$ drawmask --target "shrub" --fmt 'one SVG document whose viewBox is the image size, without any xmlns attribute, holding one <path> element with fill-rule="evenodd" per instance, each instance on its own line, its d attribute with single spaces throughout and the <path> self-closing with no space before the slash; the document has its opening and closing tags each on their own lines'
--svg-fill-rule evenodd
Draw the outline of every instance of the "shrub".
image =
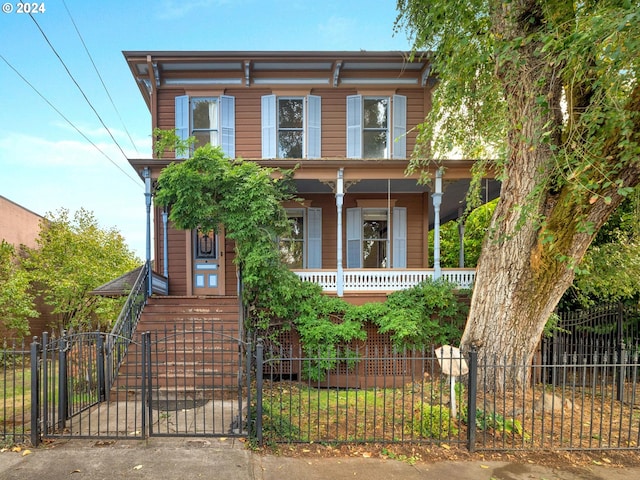
<svg viewBox="0 0 640 480">
<path fill-rule="evenodd" d="M 450 344 L 455 345 L 459 343 L 468 308 L 456 293 L 456 286 L 449 282 L 442 280 L 433 280 L 429 279 L 412 288 L 392 293 L 385 304 L 386 308 L 386 314 L 371 319 L 378 325 L 380 333 L 391 333 L 391 338 L 396 348 L 425 348 L 434 345 Z"/>
<path fill-rule="evenodd" d="M 434 405 L 423 403 L 414 415 L 413 422 L 413 427 L 414 433 L 425 438 L 431 438 L 439 440 L 454 436 L 458 434 L 458 430 L 451 420 L 451 413 L 449 408 L 439 405 Z"/>
</svg>

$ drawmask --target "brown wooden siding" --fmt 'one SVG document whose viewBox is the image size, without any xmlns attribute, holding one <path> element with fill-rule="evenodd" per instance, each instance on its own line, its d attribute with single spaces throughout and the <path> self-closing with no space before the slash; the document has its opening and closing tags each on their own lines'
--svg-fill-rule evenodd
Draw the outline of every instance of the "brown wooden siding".
<svg viewBox="0 0 640 480">
<path fill-rule="evenodd" d="M 262 153 L 261 142 L 261 96 L 273 93 L 271 89 L 244 88 L 242 89 L 226 89 L 224 93 L 235 97 L 236 131 L 236 156 L 249 159 L 261 158 Z M 322 158 L 344 158 L 346 154 L 346 96 L 358 93 L 367 95 L 367 91 L 358 91 L 352 88 L 328 88 L 324 89 L 311 89 L 307 92 L 322 97 Z M 397 89 L 397 93 L 407 96 L 407 154 L 413 151 L 417 134 L 412 128 L 424 121 L 426 109 L 430 104 L 429 90 L 420 88 Z M 162 129 L 172 129 L 175 125 L 174 113 L 176 96 L 185 94 L 185 89 L 175 89 L 163 88 L 158 90 L 158 126 Z M 390 95 L 396 93 L 395 89 L 375 90 L 375 96 L 384 93 Z M 188 91 L 193 95 L 211 95 L 213 90 Z M 214 94 L 219 94 L 221 90 L 216 90 Z"/>
<path fill-rule="evenodd" d="M 429 90 L 417 87 L 396 89 L 391 88 L 357 89 L 350 87 L 327 88 L 311 89 L 307 92 L 322 97 L 322 157 L 328 159 L 340 159 L 346 157 L 346 96 L 358 93 L 366 95 L 370 92 L 375 95 L 398 93 L 407 96 L 407 156 L 414 149 L 416 135 L 412 128 L 423 121 L 431 102 Z M 236 156 L 249 159 L 258 159 L 262 156 L 261 125 L 261 97 L 274 91 L 268 88 L 236 87 L 225 89 L 224 94 L 235 96 L 236 131 Z M 407 207 L 407 267 L 412 268 L 427 268 L 426 237 L 426 217 L 428 205 L 421 194 L 397 194 L 392 196 L 396 201 L 396 206 Z M 169 282 L 171 295 L 190 295 L 191 262 L 187 257 L 186 232 L 169 228 Z M 322 208 L 323 230 L 323 268 L 332 269 L 337 265 L 336 218 L 335 198 L 333 194 L 323 195 L 308 195 L 312 206 Z M 175 96 L 187 94 L 200 96 L 219 95 L 223 90 L 213 88 L 208 90 L 202 87 L 189 89 L 161 87 L 157 95 L 157 118 L 152 122 L 162 129 L 173 129 L 175 124 L 174 116 Z M 237 281 L 232 242 L 225 244 L 225 291 L 227 295 L 236 295 Z M 162 274 L 164 257 L 163 246 L 163 229 L 160 212 L 156 209 L 154 253 L 156 271 Z M 386 198 L 386 193 L 355 196 L 346 194 L 344 208 L 354 207 L 356 198 L 381 199 Z M 284 94 L 284 88 L 279 88 L 276 94 Z M 302 90 L 296 86 L 296 96 Z M 342 245 L 346 245 L 346 233 Z M 346 258 L 342 261 L 346 266 Z"/>
<path fill-rule="evenodd" d="M 232 260 L 235 258 L 235 242 L 226 239 L 225 244 L 225 295 L 230 296 L 234 296 L 238 294 L 237 289 L 238 277 L 237 279 L 236 267 Z"/>
</svg>

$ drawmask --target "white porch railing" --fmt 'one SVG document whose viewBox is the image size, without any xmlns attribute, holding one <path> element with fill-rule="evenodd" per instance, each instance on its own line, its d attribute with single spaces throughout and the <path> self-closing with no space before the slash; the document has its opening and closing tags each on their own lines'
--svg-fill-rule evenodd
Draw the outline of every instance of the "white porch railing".
<svg viewBox="0 0 640 480">
<path fill-rule="evenodd" d="M 434 278 L 434 269 L 345 269 L 343 273 L 343 283 L 345 291 L 355 291 L 362 292 L 366 291 L 375 292 L 403 290 L 414 286 L 428 278 Z M 333 270 L 317 269 L 315 270 L 295 270 L 294 272 L 303 280 L 319 284 L 325 292 L 337 291 L 337 271 Z M 441 274 L 444 279 L 456 284 L 461 288 L 471 288 L 475 278 L 475 269 L 442 269 Z"/>
</svg>

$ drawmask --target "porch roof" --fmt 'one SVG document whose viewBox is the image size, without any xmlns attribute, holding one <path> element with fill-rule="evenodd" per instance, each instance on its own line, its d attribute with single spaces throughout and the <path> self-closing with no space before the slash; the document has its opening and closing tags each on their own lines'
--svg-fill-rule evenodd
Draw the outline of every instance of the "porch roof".
<svg viewBox="0 0 640 480">
<path fill-rule="evenodd" d="M 334 194 L 337 171 L 343 168 L 347 194 L 375 193 L 386 192 L 388 188 L 391 193 L 423 193 L 431 191 L 431 184 L 418 183 L 419 174 L 406 175 L 406 169 L 409 162 L 405 160 L 352 159 L 288 160 L 247 159 L 268 167 L 290 169 L 297 167 L 294 178 L 299 194 Z M 445 171 L 444 176 L 444 191 L 440 214 L 441 224 L 459 218 L 460 209 L 466 208 L 466 196 L 469 186 L 473 160 L 445 160 L 440 162 Z M 184 161 L 172 159 L 129 159 L 129 162 L 142 178 L 142 170 L 146 167 L 150 167 L 152 178 L 157 178 L 161 170 L 171 163 Z M 482 186 L 482 197 L 484 203 L 499 197 L 501 183 L 490 177 L 484 180 Z M 433 227 L 433 210 L 430 208 L 429 228 Z"/>
</svg>

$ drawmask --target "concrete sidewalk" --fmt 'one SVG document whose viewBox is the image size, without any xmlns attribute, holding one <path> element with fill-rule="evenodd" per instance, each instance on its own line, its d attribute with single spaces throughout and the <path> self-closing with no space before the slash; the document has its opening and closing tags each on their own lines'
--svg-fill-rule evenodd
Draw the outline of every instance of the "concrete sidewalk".
<svg viewBox="0 0 640 480">
<path fill-rule="evenodd" d="M 244 444 L 235 439 L 153 438 L 145 441 L 123 440 L 114 441 L 78 440 L 60 441 L 32 450 L 30 454 L 7 451 L 0 454 L 0 480 L 114 480 L 118 479 L 189 480 L 195 479 L 256 480 L 314 480 L 318 479 L 415 480 L 466 480 L 529 480 L 533 479 L 592 480 L 626 480 L 640 477 L 640 468 L 621 468 L 601 466 L 554 468 L 525 463 L 486 461 L 472 461 L 427 463 L 421 462 L 414 465 L 395 460 L 375 458 L 316 458 L 312 457 L 298 458 L 259 454 L 246 449 Z"/>
</svg>

